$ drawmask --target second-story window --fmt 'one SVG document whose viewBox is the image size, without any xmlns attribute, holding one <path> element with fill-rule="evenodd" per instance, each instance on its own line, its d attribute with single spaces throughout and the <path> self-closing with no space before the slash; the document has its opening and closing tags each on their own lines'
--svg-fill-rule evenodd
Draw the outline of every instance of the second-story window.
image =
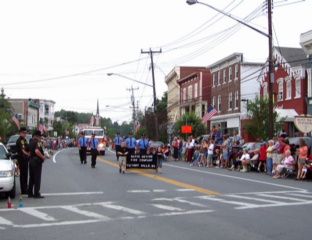
<svg viewBox="0 0 312 240">
<path fill-rule="evenodd" d="M 266 99 L 267 97 L 268 90 L 267 83 L 264 83 L 263 86 L 263 99 Z"/>
<path fill-rule="evenodd" d="M 213 88 L 214 87 L 216 82 L 215 73 L 214 73 L 212 77 L 213 77 L 212 84 Z"/>
<path fill-rule="evenodd" d="M 232 67 L 229 67 L 229 83 L 232 79 Z"/>
<path fill-rule="evenodd" d="M 186 88 L 183 88 L 183 101 L 184 103 L 187 99 L 186 98 Z"/>
<path fill-rule="evenodd" d="M 277 102 L 278 101 L 283 101 L 283 79 L 281 78 L 277 80 L 278 86 Z"/>
<path fill-rule="evenodd" d="M 216 104 L 215 106 L 216 100 L 215 102 L 216 98 L 214 95 L 212 99 L 212 104 L 213 108 L 216 108 Z"/>
<path fill-rule="evenodd" d="M 221 75 L 219 70 L 218 75 L 218 85 L 222 84 L 221 83 L 221 76 L 219 75 Z"/>
<path fill-rule="evenodd" d="M 189 101 L 192 100 L 192 86 L 189 86 L 188 89 L 188 99 Z"/>
<path fill-rule="evenodd" d="M 291 79 L 288 79 L 286 82 L 286 97 L 287 101 L 289 99 L 291 99 Z"/>
<path fill-rule="evenodd" d="M 194 86 L 194 98 L 196 99 L 198 96 L 198 84 L 197 82 Z"/>
<path fill-rule="evenodd" d="M 221 95 L 218 95 L 218 112 L 222 111 L 221 110 Z"/>
<path fill-rule="evenodd" d="M 223 70 L 223 83 L 226 83 L 226 70 Z"/>
<path fill-rule="evenodd" d="M 230 92 L 228 96 L 228 109 L 231 110 L 232 110 L 232 92 Z"/>
<path fill-rule="evenodd" d="M 297 78 L 295 81 L 295 88 L 296 90 L 295 97 L 298 98 L 301 96 L 301 83 L 300 78 Z"/>
<path fill-rule="evenodd" d="M 235 109 L 238 109 L 238 91 L 235 91 Z"/>
<path fill-rule="evenodd" d="M 238 64 L 236 64 L 235 67 L 235 80 L 239 79 L 238 78 Z"/>
</svg>

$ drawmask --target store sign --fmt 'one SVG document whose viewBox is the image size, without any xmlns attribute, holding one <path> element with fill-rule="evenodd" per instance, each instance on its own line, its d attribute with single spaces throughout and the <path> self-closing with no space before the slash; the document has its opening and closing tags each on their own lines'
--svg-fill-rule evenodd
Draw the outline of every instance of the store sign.
<svg viewBox="0 0 312 240">
<path fill-rule="evenodd" d="M 297 129 L 302 132 L 304 133 L 308 133 L 312 131 L 312 116 L 295 116 L 294 119 L 294 123 Z"/>
</svg>

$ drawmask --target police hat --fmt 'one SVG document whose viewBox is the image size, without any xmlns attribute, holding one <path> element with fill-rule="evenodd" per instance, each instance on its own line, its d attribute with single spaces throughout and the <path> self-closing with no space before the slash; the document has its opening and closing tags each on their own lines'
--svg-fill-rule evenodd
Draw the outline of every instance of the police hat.
<svg viewBox="0 0 312 240">
<path fill-rule="evenodd" d="M 26 132 L 27 134 L 27 131 L 26 127 L 21 127 L 19 131 L 20 132 Z"/>
<path fill-rule="evenodd" d="M 37 130 L 36 130 L 33 135 L 34 136 L 40 136 L 41 138 L 42 134 L 41 131 Z"/>
<path fill-rule="evenodd" d="M 129 135 L 132 135 L 134 133 L 130 132 L 129 131 Z"/>
<path fill-rule="evenodd" d="M 95 133 L 90 134 L 93 136 L 95 136 Z"/>
</svg>

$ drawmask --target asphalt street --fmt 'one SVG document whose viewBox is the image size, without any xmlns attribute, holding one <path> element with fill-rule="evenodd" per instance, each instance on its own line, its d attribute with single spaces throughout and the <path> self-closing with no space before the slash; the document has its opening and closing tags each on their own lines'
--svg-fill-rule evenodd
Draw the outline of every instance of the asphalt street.
<svg viewBox="0 0 312 240">
<path fill-rule="evenodd" d="M 33 199 L 23 195 L 23 207 L 18 209 L 18 200 L 20 192 L 19 183 L 17 183 L 17 197 L 12 201 L 13 209 L 7 209 L 7 200 L 1 194 L 0 203 L 0 239 L 173 239 L 281 239 L 287 239 L 308 238 L 312 201 L 312 182 L 295 181 L 291 179 L 274 179 L 263 173 L 250 172 L 246 173 L 235 172 L 214 168 L 192 167 L 188 163 L 171 161 L 163 163 L 163 174 L 158 174 L 154 171 L 143 171 L 129 170 L 124 174 L 119 174 L 115 153 L 109 149 L 104 156 L 98 156 L 96 168 L 92 169 L 89 155 L 87 164 L 80 164 L 77 148 L 68 148 L 55 153 L 53 158 L 47 159 L 43 166 L 41 189 L 44 199 Z"/>
</svg>

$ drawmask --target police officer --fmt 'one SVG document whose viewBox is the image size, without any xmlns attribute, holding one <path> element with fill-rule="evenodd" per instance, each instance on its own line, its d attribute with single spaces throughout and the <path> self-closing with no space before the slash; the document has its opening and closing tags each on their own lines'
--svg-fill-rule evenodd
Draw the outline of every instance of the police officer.
<svg viewBox="0 0 312 240">
<path fill-rule="evenodd" d="M 41 178 L 42 168 L 42 164 L 45 160 L 45 156 L 44 156 L 42 147 L 41 138 L 42 135 L 40 131 L 36 130 L 33 135 L 33 139 L 32 140 L 29 144 L 30 155 L 29 168 L 29 176 L 30 174 L 29 182 L 28 197 L 41 198 L 45 198 L 40 193 Z M 34 191 L 33 193 L 33 189 L 34 187 Z"/>
<path fill-rule="evenodd" d="M 28 144 L 25 138 L 27 131 L 25 127 L 21 127 L 19 132 L 20 136 L 17 140 L 16 143 L 16 149 L 18 156 L 18 158 L 17 158 L 20 171 L 20 180 L 21 194 L 27 194 L 28 192 L 27 186 L 28 178 L 28 163 L 30 154 L 29 153 Z"/>
<path fill-rule="evenodd" d="M 121 133 L 117 132 L 117 135 L 114 140 L 115 144 L 116 155 L 117 157 L 117 162 L 119 159 L 119 155 L 117 153 L 120 147 L 121 147 L 121 143 L 123 140 L 121 136 L 120 138 L 120 134 Z"/>
<path fill-rule="evenodd" d="M 87 138 L 85 138 L 85 134 L 86 133 L 82 132 L 82 136 L 79 138 L 78 143 L 79 152 L 80 154 L 80 160 L 82 165 L 83 161 L 85 165 L 87 162 L 87 158 L 86 154 L 88 141 L 87 142 Z"/>
<path fill-rule="evenodd" d="M 142 134 L 142 138 L 139 141 L 137 146 L 139 150 L 140 155 L 146 155 L 148 151 L 146 150 L 149 150 L 149 143 L 147 139 L 146 138 L 145 134 Z"/>
<path fill-rule="evenodd" d="M 93 132 L 90 140 L 89 140 L 91 151 L 91 167 L 94 168 L 95 168 L 96 163 L 96 159 L 99 151 L 98 148 L 99 143 L 98 139 L 95 139 L 95 135 Z"/>
<path fill-rule="evenodd" d="M 128 151 L 130 155 L 134 155 L 135 153 L 135 149 L 137 144 L 136 139 L 132 137 L 132 132 L 129 132 L 129 136 L 125 141 L 125 143 L 127 147 Z"/>
</svg>

